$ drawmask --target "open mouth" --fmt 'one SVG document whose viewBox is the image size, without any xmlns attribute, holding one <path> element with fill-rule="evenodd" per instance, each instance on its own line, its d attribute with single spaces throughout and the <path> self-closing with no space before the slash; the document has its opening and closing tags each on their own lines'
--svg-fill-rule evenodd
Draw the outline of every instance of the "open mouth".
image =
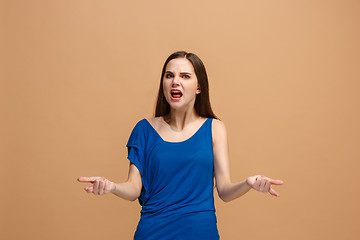
<svg viewBox="0 0 360 240">
<path fill-rule="evenodd" d="M 182 93 L 180 90 L 173 89 L 172 91 L 171 89 L 171 96 L 172 100 L 177 101 L 179 101 L 181 98 L 183 94 Z"/>
</svg>

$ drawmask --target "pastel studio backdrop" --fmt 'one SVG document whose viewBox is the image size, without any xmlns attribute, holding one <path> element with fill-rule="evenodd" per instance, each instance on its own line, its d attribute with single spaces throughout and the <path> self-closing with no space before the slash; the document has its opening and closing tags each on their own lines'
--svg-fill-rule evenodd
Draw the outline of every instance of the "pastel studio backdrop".
<svg viewBox="0 0 360 240">
<path fill-rule="evenodd" d="M 99 197 L 87 194 L 83 189 L 86 185 L 76 182 L 78 176 L 104 176 L 117 182 L 126 180 L 128 169 L 126 145 L 129 135 L 136 122 L 153 114 L 161 68 L 167 56 L 178 49 L 197 53 L 205 63 L 209 75 L 211 102 L 215 113 L 225 122 L 228 132 L 232 179 L 238 182 L 251 175 L 262 174 L 286 181 L 284 186 L 275 188 L 280 194 L 279 198 L 253 191 L 241 198 L 225 204 L 215 196 L 219 230 L 223 240 L 249 239 L 309 239 L 357 239 L 360 233 L 358 226 L 360 188 L 358 184 L 360 141 L 360 1 L 267 0 L 249 1 L 104 1 L 84 0 L 62 1 L 58 0 L 6 1 L 0 2 L 0 152 L 1 156 L 0 239 L 8 240 L 23 239 L 131 239 L 139 219 L 140 206 L 137 201 L 129 202 L 111 195 Z"/>
</svg>

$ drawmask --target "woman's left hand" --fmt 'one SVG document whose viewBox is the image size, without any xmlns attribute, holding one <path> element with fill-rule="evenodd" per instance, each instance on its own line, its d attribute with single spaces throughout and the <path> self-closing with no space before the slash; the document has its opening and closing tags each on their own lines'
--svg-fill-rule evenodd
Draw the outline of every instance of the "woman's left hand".
<svg viewBox="0 0 360 240">
<path fill-rule="evenodd" d="M 246 179 L 246 183 L 252 188 L 260 192 L 267 193 L 265 192 L 269 192 L 272 195 L 277 197 L 280 195 L 270 186 L 273 185 L 282 185 L 284 182 L 281 180 L 274 180 L 265 176 L 261 175 L 257 175 L 255 176 L 249 177 Z"/>
</svg>

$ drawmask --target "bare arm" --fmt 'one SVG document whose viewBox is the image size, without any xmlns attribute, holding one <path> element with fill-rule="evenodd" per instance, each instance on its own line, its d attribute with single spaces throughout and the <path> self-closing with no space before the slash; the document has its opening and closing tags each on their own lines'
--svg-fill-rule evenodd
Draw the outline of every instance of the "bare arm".
<svg viewBox="0 0 360 240">
<path fill-rule="evenodd" d="M 140 195 L 142 187 L 142 183 L 141 176 L 140 172 L 134 164 L 130 164 L 129 168 L 128 181 L 120 183 L 115 183 L 108 180 L 103 177 L 79 177 L 77 181 L 92 183 L 92 185 L 84 188 L 88 193 L 92 193 L 95 195 L 102 195 L 112 193 L 124 199 L 132 201 L 136 200 Z"/>
<path fill-rule="evenodd" d="M 243 195 L 253 188 L 254 189 L 261 192 L 268 192 L 275 196 L 280 196 L 272 189 L 271 184 L 275 184 L 280 185 L 284 183 L 280 180 L 273 180 L 264 176 L 258 175 L 250 177 L 240 182 L 232 183 L 230 177 L 230 168 L 228 152 L 228 146 L 226 130 L 225 125 L 219 120 L 214 119 L 213 124 L 213 141 L 214 163 L 215 178 L 217 190 L 220 198 L 226 202 L 233 200 Z"/>
</svg>

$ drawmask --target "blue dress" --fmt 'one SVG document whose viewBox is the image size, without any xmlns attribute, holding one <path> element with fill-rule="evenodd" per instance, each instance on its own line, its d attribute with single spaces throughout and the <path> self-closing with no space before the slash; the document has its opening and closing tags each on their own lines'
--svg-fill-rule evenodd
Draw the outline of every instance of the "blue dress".
<svg viewBox="0 0 360 240">
<path fill-rule="evenodd" d="M 141 174 L 143 186 L 141 194 L 138 200 L 142 207 L 140 220 L 133 240 L 206 240 L 219 240 L 215 211 L 213 190 L 214 186 L 213 175 L 214 171 L 213 156 L 212 125 L 212 118 L 208 118 L 191 138 L 181 142 L 172 142 L 164 141 L 148 121 L 143 119 L 137 123 L 132 132 L 127 143 L 128 153 L 128 159 L 137 167 Z"/>
</svg>

